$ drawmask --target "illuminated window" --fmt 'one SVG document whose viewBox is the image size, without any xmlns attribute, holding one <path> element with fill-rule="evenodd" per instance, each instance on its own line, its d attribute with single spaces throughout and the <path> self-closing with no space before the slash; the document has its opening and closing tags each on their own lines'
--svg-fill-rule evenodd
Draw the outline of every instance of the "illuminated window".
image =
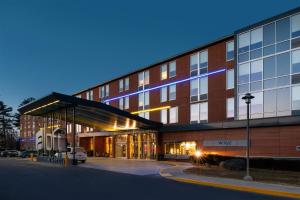
<svg viewBox="0 0 300 200">
<path fill-rule="evenodd" d="M 144 105 L 144 93 L 140 93 L 138 96 L 139 101 L 137 102 L 139 102 L 138 105 L 139 107 L 143 107 Z"/>
<path fill-rule="evenodd" d="M 170 62 L 169 65 L 169 78 L 175 77 L 176 75 L 176 61 L 172 61 L 174 62 Z"/>
<path fill-rule="evenodd" d="M 149 85 L 149 72 L 148 70 L 143 72 L 142 72 L 138 74 L 138 78 L 139 80 L 138 85 L 139 89 L 144 89 L 146 85 Z"/>
<path fill-rule="evenodd" d="M 166 109 L 162 109 L 160 112 L 161 123 L 166 124 L 167 124 L 168 120 L 167 116 L 168 110 Z"/>
<path fill-rule="evenodd" d="M 170 124 L 175 123 L 179 122 L 178 121 L 178 107 L 173 107 L 169 109 L 169 122 Z"/>
<path fill-rule="evenodd" d="M 169 88 L 169 100 L 171 101 L 172 100 L 176 100 L 176 84 L 172 85 L 170 85 Z"/>
<path fill-rule="evenodd" d="M 120 98 L 119 101 L 119 109 L 123 110 L 124 106 L 124 98 Z"/>
<path fill-rule="evenodd" d="M 160 69 L 161 76 L 161 80 L 163 80 L 167 79 L 167 65 L 162 65 Z"/>
<path fill-rule="evenodd" d="M 124 99 L 125 99 L 124 109 L 129 109 L 129 97 L 125 97 Z"/>
</svg>

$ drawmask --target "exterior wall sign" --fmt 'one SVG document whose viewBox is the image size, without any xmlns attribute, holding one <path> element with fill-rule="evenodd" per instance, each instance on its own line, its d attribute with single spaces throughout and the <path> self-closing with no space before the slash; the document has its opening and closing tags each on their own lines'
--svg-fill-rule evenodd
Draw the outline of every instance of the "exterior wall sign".
<svg viewBox="0 0 300 200">
<path fill-rule="evenodd" d="M 203 141 L 203 145 L 204 147 L 208 147 L 223 146 L 221 147 L 226 146 L 236 146 L 243 147 L 247 146 L 247 141 L 245 140 L 205 140 Z"/>
</svg>

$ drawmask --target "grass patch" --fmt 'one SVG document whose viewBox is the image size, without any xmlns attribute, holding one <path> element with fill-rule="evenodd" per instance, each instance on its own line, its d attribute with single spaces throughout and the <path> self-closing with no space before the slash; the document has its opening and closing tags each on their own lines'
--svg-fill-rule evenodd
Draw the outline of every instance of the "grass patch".
<svg viewBox="0 0 300 200">
<path fill-rule="evenodd" d="M 288 171 L 269 170 L 263 169 L 250 169 L 250 173 L 254 180 L 259 182 L 263 182 L 279 184 L 287 185 L 300 186 L 300 172 Z M 194 167 L 186 169 L 185 172 L 189 174 L 194 174 L 198 175 L 214 177 L 227 178 L 240 179 L 241 181 L 245 175 L 245 171 L 236 171 L 224 169 L 218 166 L 213 166 L 209 167 L 205 166 L 200 166 L 198 167 Z"/>
</svg>

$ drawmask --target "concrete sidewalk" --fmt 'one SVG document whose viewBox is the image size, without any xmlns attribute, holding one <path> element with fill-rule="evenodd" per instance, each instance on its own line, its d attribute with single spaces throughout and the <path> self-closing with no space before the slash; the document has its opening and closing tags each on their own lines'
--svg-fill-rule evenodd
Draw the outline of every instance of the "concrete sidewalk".
<svg viewBox="0 0 300 200">
<path fill-rule="evenodd" d="M 241 180 L 224 178 L 210 177 L 188 174 L 182 171 L 192 166 L 186 163 L 184 164 L 179 163 L 175 166 L 159 170 L 162 177 L 182 182 L 196 184 L 209 186 L 227 189 L 258 193 L 268 195 L 285 197 L 294 198 L 300 199 L 300 187 L 289 186 L 276 184 L 272 184 L 252 181 L 254 182 L 245 181 Z"/>
</svg>

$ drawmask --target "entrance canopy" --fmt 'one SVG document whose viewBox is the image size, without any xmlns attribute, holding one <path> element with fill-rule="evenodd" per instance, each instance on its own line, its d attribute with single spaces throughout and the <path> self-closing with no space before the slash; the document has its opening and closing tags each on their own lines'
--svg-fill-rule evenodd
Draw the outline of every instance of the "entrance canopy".
<svg viewBox="0 0 300 200">
<path fill-rule="evenodd" d="M 162 124 L 157 122 L 151 121 L 130 113 L 105 104 L 100 102 L 92 101 L 54 92 L 49 95 L 39 99 L 24 106 L 19 109 L 19 112 L 23 115 L 39 116 L 44 117 L 48 116 L 54 113 L 60 115 L 63 121 L 74 122 L 78 124 L 93 128 L 102 131 L 120 131 L 124 130 L 145 129 L 151 129 L 155 130 L 162 126 Z"/>
</svg>

